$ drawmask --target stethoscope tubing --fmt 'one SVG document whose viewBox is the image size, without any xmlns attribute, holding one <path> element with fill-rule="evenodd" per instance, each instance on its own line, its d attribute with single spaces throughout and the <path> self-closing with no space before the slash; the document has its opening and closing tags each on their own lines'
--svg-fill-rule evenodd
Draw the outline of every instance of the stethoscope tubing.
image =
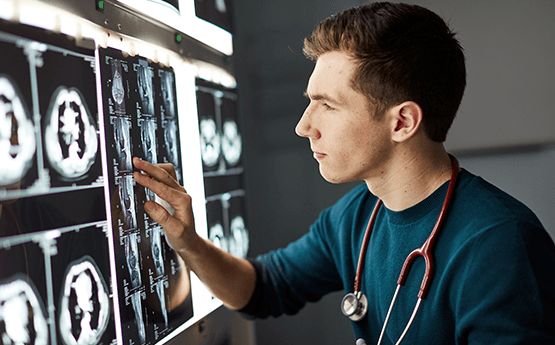
<svg viewBox="0 0 555 345">
<path fill-rule="evenodd" d="M 418 299 L 410 318 L 403 332 L 396 343 L 396 345 L 400 344 L 404 338 L 412 324 L 420 307 L 421 302 L 425 298 L 431 283 L 433 271 L 433 261 L 431 252 L 437 238 L 439 231 L 443 224 L 447 214 L 455 187 L 459 170 L 459 164 L 456 158 L 449 154 L 452 164 L 452 168 L 451 177 L 446 195 L 439 215 L 434 227 L 429 236 L 421 247 L 413 250 L 408 256 L 403 264 L 397 283 L 397 287 L 388 310 L 377 345 L 381 345 L 392 311 L 397 299 L 400 289 L 405 283 L 413 263 L 417 257 L 422 256 L 425 261 L 426 266 L 425 271 L 418 295 Z M 371 216 L 364 237 L 357 267 L 357 272 L 355 277 L 354 292 L 357 296 L 361 294 L 360 289 L 366 254 L 371 234 L 379 209 L 382 204 L 382 200 L 378 199 Z"/>
</svg>

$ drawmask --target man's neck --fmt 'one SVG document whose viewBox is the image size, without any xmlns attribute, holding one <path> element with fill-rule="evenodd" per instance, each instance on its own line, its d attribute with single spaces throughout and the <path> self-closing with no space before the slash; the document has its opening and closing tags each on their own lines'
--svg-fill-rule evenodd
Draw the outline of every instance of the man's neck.
<svg viewBox="0 0 555 345">
<path fill-rule="evenodd" d="M 382 200 L 387 208 L 394 211 L 402 211 L 419 203 L 430 195 L 438 188 L 451 178 L 452 164 L 448 155 L 442 145 L 437 143 L 424 150 L 399 152 L 391 162 L 387 171 L 381 177 L 365 180 L 370 191 Z"/>
</svg>

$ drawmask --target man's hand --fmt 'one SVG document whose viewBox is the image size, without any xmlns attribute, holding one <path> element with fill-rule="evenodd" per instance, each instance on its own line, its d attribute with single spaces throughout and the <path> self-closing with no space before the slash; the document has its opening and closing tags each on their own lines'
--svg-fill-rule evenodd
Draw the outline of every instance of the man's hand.
<svg viewBox="0 0 555 345">
<path fill-rule="evenodd" d="M 133 175 L 135 179 L 138 183 L 154 192 L 157 196 L 171 205 L 176 210 L 172 216 L 168 210 L 158 203 L 153 201 L 147 201 L 144 206 L 145 210 L 151 218 L 163 227 L 169 245 L 178 252 L 182 252 L 199 240 L 195 230 L 194 218 L 192 208 L 191 197 L 187 194 L 185 189 L 177 182 L 175 170 L 172 164 L 166 163 L 155 165 L 134 156 L 133 161 L 134 166 L 142 172 L 135 171 Z"/>
<path fill-rule="evenodd" d="M 173 249 L 180 254 L 185 263 L 210 290 L 214 296 L 220 299 L 227 306 L 233 309 L 240 309 L 248 303 L 254 290 L 256 282 L 256 271 L 249 261 L 234 256 L 216 247 L 209 241 L 203 239 L 196 234 L 191 202 L 191 198 L 177 181 L 174 167 L 170 164 L 162 164 L 154 165 L 134 157 L 133 162 L 134 166 L 142 172 L 134 172 L 134 178 L 141 185 L 151 190 L 160 198 L 166 201 L 176 210 L 172 216 L 162 205 L 153 201 L 146 202 L 144 206 L 149 216 L 163 227 L 168 242 Z"/>
</svg>

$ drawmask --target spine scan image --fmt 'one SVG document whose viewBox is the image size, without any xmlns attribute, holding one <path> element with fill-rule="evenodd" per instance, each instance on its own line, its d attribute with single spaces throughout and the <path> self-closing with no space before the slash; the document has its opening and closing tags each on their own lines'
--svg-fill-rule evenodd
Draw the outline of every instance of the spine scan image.
<svg viewBox="0 0 555 345">
<path fill-rule="evenodd" d="M 125 104 L 125 91 L 123 82 L 122 71 L 122 66 L 121 61 L 114 59 L 110 61 L 113 76 L 112 83 L 112 97 L 115 101 L 115 105 L 114 110 L 116 115 L 126 115 Z"/>
<path fill-rule="evenodd" d="M 132 151 L 131 140 L 130 135 L 131 123 L 127 118 L 121 117 L 112 117 L 111 119 L 114 129 L 114 138 L 116 149 L 116 156 L 118 169 L 121 171 L 125 171 L 127 172 L 132 171 Z"/>
</svg>

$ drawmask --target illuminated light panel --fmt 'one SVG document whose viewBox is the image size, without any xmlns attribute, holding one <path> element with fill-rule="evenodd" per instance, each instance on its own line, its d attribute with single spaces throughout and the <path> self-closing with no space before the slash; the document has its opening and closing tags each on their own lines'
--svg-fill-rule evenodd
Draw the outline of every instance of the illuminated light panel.
<svg viewBox="0 0 555 345">
<path fill-rule="evenodd" d="M 20 7 L 19 20 L 21 23 L 53 31 L 57 30 L 56 29 L 56 15 L 54 11 L 47 7 L 35 2 L 36 3 L 30 4 L 22 4 Z"/>
<path fill-rule="evenodd" d="M 180 31 L 191 37 L 196 39 L 227 55 L 233 55 L 233 50 L 232 35 L 225 30 L 200 18 L 196 17 L 194 9 L 194 1 L 189 1 L 184 5 L 184 1 L 180 1 L 180 14 L 171 6 L 163 2 L 148 0 L 118 0 L 123 3 L 144 13 L 151 17 L 160 21 L 175 29 Z M 192 4 L 192 6 L 186 4 Z"/>
<path fill-rule="evenodd" d="M 1 9 L 0 14 L 0 18 L 6 20 L 10 20 L 13 18 L 14 14 L 14 7 L 12 3 L 8 1 L 4 1 L 0 0 L 0 7 Z"/>
<path fill-rule="evenodd" d="M 75 37 L 77 37 L 81 36 L 80 30 L 81 32 L 80 26 L 75 19 L 69 16 L 60 15 L 59 19 L 60 21 L 60 32 L 67 35 Z"/>
</svg>

